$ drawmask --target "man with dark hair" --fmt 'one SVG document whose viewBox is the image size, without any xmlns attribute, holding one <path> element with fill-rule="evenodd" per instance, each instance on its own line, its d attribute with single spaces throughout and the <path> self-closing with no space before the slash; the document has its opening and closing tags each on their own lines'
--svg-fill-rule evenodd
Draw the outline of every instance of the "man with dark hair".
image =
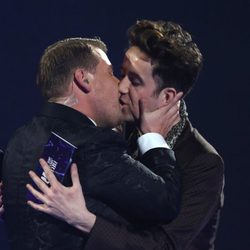
<svg viewBox="0 0 250 250">
<path fill-rule="evenodd" d="M 106 54 L 105 44 L 96 39 L 71 38 L 60 41 L 48 47 L 41 58 L 38 71 L 37 82 L 46 100 L 42 113 L 34 117 L 31 122 L 18 129 L 10 141 L 6 150 L 3 164 L 4 200 L 5 212 L 4 217 L 7 227 L 11 249 L 54 249 L 82 249 L 87 239 L 80 232 L 64 222 L 60 222 L 50 216 L 39 213 L 28 206 L 26 199 L 27 191 L 24 185 L 29 181 L 28 171 L 34 169 L 37 161 L 52 131 L 77 147 L 74 159 L 78 165 L 80 181 L 85 191 L 88 208 L 94 213 L 114 222 L 130 223 L 134 225 L 139 222 L 143 222 L 147 226 L 160 221 L 167 223 L 174 219 L 179 211 L 180 194 L 180 185 L 179 174 L 173 153 L 160 134 L 156 133 L 161 142 L 153 145 L 143 146 L 143 152 L 141 160 L 145 165 L 133 159 L 126 154 L 126 145 L 122 137 L 116 132 L 111 129 L 122 122 L 121 104 L 119 102 L 118 80 L 113 74 L 112 66 Z M 161 108 L 162 116 L 170 120 L 169 125 L 163 124 L 167 131 L 178 118 L 177 105 L 180 94 L 172 103 Z M 151 130 L 148 126 L 144 127 L 142 123 L 140 128 L 144 135 L 140 137 L 140 141 L 151 141 Z M 72 183 L 68 174 L 63 183 L 66 187 Z M 94 224 L 96 217 L 89 212 L 89 223 Z M 51 206 L 49 200 L 45 199 L 42 206 L 46 208 Z M 72 166 L 71 172 L 72 182 L 76 173 L 76 168 Z M 88 231 L 84 227 L 79 228 Z M 66 200 L 71 203 L 70 199 Z"/>
<path fill-rule="evenodd" d="M 138 249 L 159 249 L 214 250 L 214 243 L 218 226 L 219 214 L 222 206 L 224 175 L 223 161 L 216 151 L 192 126 L 189 120 L 184 101 L 182 99 L 180 107 L 180 120 L 167 135 L 166 140 L 173 149 L 175 153 L 177 161 L 180 166 L 182 178 L 182 197 L 180 214 L 169 224 L 161 223 L 156 227 L 145 230 L 129 225 L 107 221 L 98 215 L 94 224 L 88 224 L 92 228 L 85 250 Z M 172 101 L 180 90 L 186 94 L 192 89 L 202 64 L 202 56 L 197 46 L 192 40 L 191 35 L 185 31 L 177 24 L 170 22 L 141 20 L 128 29 L 129 47 L 126 51 L 122 68 L 122 78 L 120 84 L 122 111 L 127 121 L 133 121 L 140 113 L 140 107 L 135 107 L 138 99 L 142 104 L 144 112 L 149 112 Z M 53 209 L 45 210 L 38 206 L 34 207 L 39 210 L 52 215 L 56 215 L 57 202 L 65 204 L 62 208 L 64 214 L 59 218 L 65 221 L 65 214 L 69 213 L 71 207 L 66 205 L 62 196 L 71 190 L 59 188 L 59 193 L 51 199 Z M 134 142 L 134 138 L 137 138 L 141 131 L 130 126 L 130 130 L 128 131 L 131 153 L 137 157 L 137 146 Z M 78 223 L 74 227 L 88 220 L 87 208 L 83 205 L 78 209 L 83 212 L 78 218 Z M 45 197 L 50 189 L 42 189 Z M 83 200 L 83 196 L 81 195 L 79 200 Z M 157 124 L 158 120 L 152 119 Z"/>
</svg>

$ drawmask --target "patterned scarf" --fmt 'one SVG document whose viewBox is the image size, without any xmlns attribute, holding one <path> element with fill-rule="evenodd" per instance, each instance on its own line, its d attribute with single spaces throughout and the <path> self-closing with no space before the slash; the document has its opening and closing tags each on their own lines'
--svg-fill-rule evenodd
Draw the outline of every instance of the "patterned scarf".
<svg viewBox="0 0 250 250">
<path fill-rule="evenodd" d="M 186 105 L 183 99 L 181 99 L 180 104 L 179 112 L 180 116 L 180 120 L 181 119 L 177 124 L 172 127 L 166 138 L 165 138 L 167 143 L 170 147 L 172 150 L 177 140 L 181 134 L 186 124 L 186 123 L 188 116 Z"/>
</svg>

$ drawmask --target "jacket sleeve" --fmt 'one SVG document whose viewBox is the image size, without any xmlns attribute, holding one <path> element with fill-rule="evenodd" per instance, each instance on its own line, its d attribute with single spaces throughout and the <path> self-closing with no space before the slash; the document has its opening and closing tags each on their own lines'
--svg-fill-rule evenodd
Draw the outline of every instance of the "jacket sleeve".
<svg viewBox="0 0 250 250">
<path fill-rule="evenodd" d="M 114 138 L 105 140 L 105 138 L 97 139 L 86 148 L 82 148 L 78 153 L 79 158 L 76 160 L 78 164 L 80 179 L 84 189 L 85 195 L 100 201 L 110 207 L 128 220 L 147 222 L 169 222 L 175 218 L 178 212 L 180 203 L 180 181 L 179 172 L 174 155 L 172 150 L 162 148 L 149 150 L 141 159 L 148 167 L 137 161 L 136 161 L 126 154 L 124 145 L 117 135 L 109 134 Z M 108 135 L 106 131 L 104 135 Z"/>
<path fill-rule="evenodd" d="M 150 250 L 154 249 L 155 250 L 181 250 L 186 249 L 203 229 L 211 218 L 218 207 L 222 206 L 221 202 L 221 198 L 223 186 L 223 163 L 219 157 L 215 155 L 203 155 L 195 160 L 192 165 L 199 164 L 203 170 L 202 174 L 204 178 L 198 178 L 198 180 L 193 180 L 195 185 L 190 188 L 183 196 L 182 203 L 182 207 L 180 213 L 176 219 L 169 224 L 163 224 L 144 230 L 139 230 L 131 225 L 126 225 L 119 223 L 113 223 L 98 216 L 94 227 L 90 233 L 88 241 L 84 249 L 89 250 L 99 249 L 106 250 L 113 250 L 117 249 L 122 250 L 135 250 L 139 249 Z"/>
</svg>

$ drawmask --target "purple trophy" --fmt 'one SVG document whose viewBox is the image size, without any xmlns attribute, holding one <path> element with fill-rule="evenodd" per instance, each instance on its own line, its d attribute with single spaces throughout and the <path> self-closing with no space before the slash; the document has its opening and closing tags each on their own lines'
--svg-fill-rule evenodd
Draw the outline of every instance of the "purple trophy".
<svg viewBox="0 0 250 250">
<path fill-rule="evenodd" d="M 51 135 L 48 141 L 44 146 L 44 149 L 42 154 L 40 158 L 43 158 L 48 164 L 58 180 L 58 181 L 62 182 L 66 173 L 68 170 L 72 162 L 72 159 L 74 152 L 77 148 L 69 142 L 55 133 L 51 131 Z M 39 162 L 37 162 L 35 169 L 36 174 L 41 178 L 41 180 L 49 186 L 49 182 Z M 41 201 L 37 199 L 28 191 L 27 195 L 27 199 L 39 204 L 43 203 Z M 37 187 L 34 182 L 32 183 L 33 187 L 37 189 Z"/>
</svg>

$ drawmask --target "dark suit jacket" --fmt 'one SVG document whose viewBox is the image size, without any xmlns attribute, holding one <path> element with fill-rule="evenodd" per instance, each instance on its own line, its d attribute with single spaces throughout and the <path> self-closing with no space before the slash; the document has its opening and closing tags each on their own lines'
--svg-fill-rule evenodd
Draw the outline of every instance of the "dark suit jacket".
<svg viewBox="0 0 250 250">
<path fill-rule="evenodd" d="M 133 223 L 144 221 L 150 223 L 163 220 L 169 222 L 177 215 L 180 196 L 179 191 L 180 182 L 173 151 L 166 149 L 157 149 L 151 150 L 144 155 L 142 161 L 157 174 L 155 174 L 139 162 L 134 160 L 126 154 L 126 145 L 122 137 L 110 129 L 96 127 L 87 117 L 72 109 L 60 104 L 47 103 L 42 114 L 33 118 L 31 122 L 17 131 L 9 143 L 5 154 L 3 167 L 5 219 L 12 249 L 33 249 L 61 249 L 82 249 L 87 237 L 67 224 L 45 214 L 41 214 L 26 205 L 26 183 L 31 182 L 27 172 L 34 168 L 43 148 L 49 137 L 51 131 L 53 131 L 77 147 L 74 159 L 78 165 L 80 180 L 87 198 L 87 205 L 90 210 L 112 221 L 129 221 Z M 70 185 L 70 178 L 65 178 L 64 185 Z"/>
<path fill-rule="evenodd" d="M 223 170 L 223 162 L 221 158 L 212 146 L 200 135 L 198 131 L 191 126 L 189 121 L 177 142 L 174 149 L 177 161 L 181 169 L 182 181 L 182 200 L 180 213 L 174 221 L 169 224 L 164 223 L 149 230 L 139 230 L 131 226 L 124 225 L 120 223 L 112 223 L 100 217 L 98 217 L 95 225 L 91 232 L 90 237 L 85 248 L 87 250 L 137 250 L 141 249 L 148 250 L 185 250 L 206 250 L 214 249 L 214 243 L 216 231 L 218 226 L 219 214 L 222 204 L 222 196 L 224 180 Z"/>
</svg>

